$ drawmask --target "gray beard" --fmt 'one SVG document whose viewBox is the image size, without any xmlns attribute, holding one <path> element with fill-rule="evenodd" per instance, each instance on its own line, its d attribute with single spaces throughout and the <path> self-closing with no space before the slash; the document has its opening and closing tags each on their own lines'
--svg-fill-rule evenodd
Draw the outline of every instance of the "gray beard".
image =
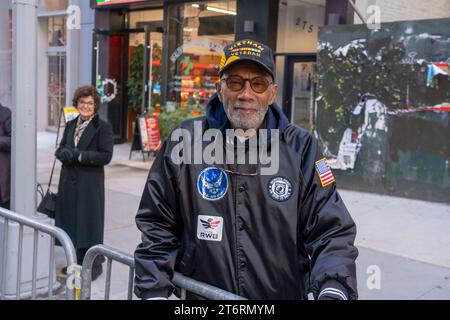
<svg viewBox="0 0 450 320">
<path fill-rule="evenodd" d="M 260 106 L 258 106 L 258 111 L 251 117 L 246 118 L 240 117 L 238 111 L 233 112 L 229 113 L 229 108 L 224 108 L 230 122 L 235 129 L 242 129 L 244 130 L 253 129 L 257 130 L 263 122 L 268 109 L 269 108 L 264 108 L 264 109 Z M 232 108 L 234 111 L 234 107 L 240 103 L 238 101 Z"/>
</svg>

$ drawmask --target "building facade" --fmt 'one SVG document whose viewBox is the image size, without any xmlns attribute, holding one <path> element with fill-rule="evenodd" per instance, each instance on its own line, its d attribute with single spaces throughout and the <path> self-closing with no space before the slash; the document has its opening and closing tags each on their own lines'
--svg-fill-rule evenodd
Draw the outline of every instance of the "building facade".
<svg viewBox="0 0 450 320">
<path fill-rule="evenodd" d="M 92 57 L 92 30 L 94 26 L 94 12 L 87 1 L 75 0 L 40 0 L 38 10 L 38 43 L 37 62 L 38 68 L 37 72 L 38 82 L 37 92 L 38 124 L 38 130 L 56 130 L 60 122 L 60 114 L 63 107 L 72 105 L 71 99 L 74 91 L 78 86 L 91 83 Z"/>
<path fill-rule="evenodd" d="M 327 158 L 341 186 L 357 190 L 450 203 L 450 145 L 448 141 L 450 134 L 450 37 L 449 0 L 439 0 L 427 2 L 415 1 L 357 1 L 358 12 L 354 17 L 355 24 L 349 24 L 323 27 L 319 34 L 318 57 L 318 86 L 313 115 L 314 133 L 322 143 Z M 361 24 L 361 17 L 369 23 Z"/>
<path fill-rule="evenodd" d="M 12 9 L 10 1 L 2 1 L 0 4 L 0 104 L 11 108 L 12 100 Z"/>
<path fill-rule="evenodd" d="M 179 106 L 190 108 L 201 115 L 218 82 L 217 71 L 223 47 L 234 40 L 248 38 L 265 42 L 274 49 L 276 61 L 276 80 L 279 86 L 278 103 L 292 122 L 314 133 L 322 142 L 342 186 L 355 189 L 450 202 L 449 146 L 445 139 L 450 125 L 448 105 L 448 48 L 450 0 L 411 1 L 363 0 L 211 0 L 200 1 L 166 0 L 40 0 L 39 4 L 38 27 L 38 130 L 55 129 L 58 124 L 58 112 L 62 107 L 71 105 L 71 96 L 78 85 L 90 83 L 96 85 L 102 96 L 101 116 L 112 124 L 116 143 L 130 141 L 133 135 L 133 120 L 143 111 L 158 114 L 169 112 Z M 11 1 L 1 1 L 0 9 L 0 104 L 11 104 Z M 362 117 L 363 110 L 385 112 L 386 123 L 380 139 L 370 140 L 366 129 L 370 121 Z M 408 118 L 390 114 L 413 107 L 422 108 Z M 358 70 L 368 70 L 367 76 L 358 79 Z M 351 61 L 351 54 L 357 54 L 359 49 L 361 55 Z M 372 25 L 381 24 L 371 29 L 363 21 Z M 368 64 L 379 68 L 371 71 Z M 419 132 L 420 140 L 411 133 Z M 424 112 L 423 107 L 434 107 Z M 385 60 L 384 51 L 391 60 Z M 384 75 L 385 83 L 378 78 Z"/>
</svg>

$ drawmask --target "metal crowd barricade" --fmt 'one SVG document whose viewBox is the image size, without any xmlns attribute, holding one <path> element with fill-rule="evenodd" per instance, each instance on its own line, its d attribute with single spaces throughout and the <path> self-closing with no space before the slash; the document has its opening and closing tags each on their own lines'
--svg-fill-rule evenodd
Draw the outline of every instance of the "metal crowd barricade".
<svg viewBox="0 0 450 320">
<path fill-rule="evenodd" d="M 105 286 L 105 300 L 108 300 L 110 295 L 111 279 L 112 259 L 129 267 L 129 273 L 127 299 L 132 300 L 134 277 L 134 258 L 127 254 L 105 245 L 97 245 L 90 248 L 86 254 L 83 263 L 81 275 L 81 300 L 88 300 L 91 298 L 92 268 L 94 260 L 97 256 L 101 255 L 107 258 L 107 266 Z M 186 292 L 190 292 L 211 300 L 245 300 L 244 298 L 229 292 L 201 282 L 184 276 L 176 272 L 173 279 L 173 284 L 181 289 L 181 298 L 182 300 L 186 299 Z"/>
<path fill-rule="evenodd" d="M 55 226 L 45 224 L 28 217 L 13 212 L 0 207 L 0 221 L 3 221 L 2 253 L 1 257 L 0 288 L 0 299 L 5 299 L 6 293 L 8 250 L 12 250 L 8 244 L 9 240 L 8 237 L 9 227 L 14 225 L 14 223 L 18 224 L 19 229 L 18 238 L 18 243 L 16 289 L 15 296 L 17 300 L 21 298 L 22 259 L 23 253 L 24 227 L 30 228 L 33 233 L 33 242 L 32 275 L 31 280 L 32 284 L 31 295 L 31 299 L 35 299 L 37 292 L 36 288 L 38 255 L 38 242 L 40 233 L 46 234 L 50 236 L 48 295 L 49 300 L 53 297 L 53 287 L 55 259 L 54 251 L 55 243 L 55 238 L 59 241 L 64 250 L 68 267 L 68 277 L 66 283 L 66 299 L 73 300 L 77 298 L 76 294 L 80 287 L 77 283 L 79 268 L 77 264 L 76 252 L 70 238 L 65 231 Z"/>
</svg>

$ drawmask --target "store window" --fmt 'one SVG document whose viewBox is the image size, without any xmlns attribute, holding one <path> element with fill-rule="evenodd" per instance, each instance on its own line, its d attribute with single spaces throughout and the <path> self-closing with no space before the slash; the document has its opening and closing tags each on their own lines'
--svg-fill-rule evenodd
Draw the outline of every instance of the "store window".
<svg viewBox="0 0 450 320">
<path fill-rule="evenodd" d="M 282 106 L 289 119 L 295 124 L 307 130 L 313 130 L 313 117 L 314 103 L 316 96 L 317 81 L 316 62 L 316 57 L 318 37 L 320 29 L 325 23 L 325 12 L 326 0 L 286 0 L 280 2 L 279 7 L 276 66 L 277 68 L 277 83 L 281 89 L 277 99 L 277 103 Z"/>
<path fill-rule="evenodd" d="M 52 17 L 48 19 L 48 43 L 50 47 L 59 47 L 66 46 L 67 40 L 67 33 L 66 28 L 67 18 L 64 16 L 60 16 L 56 17 Z"/>
<path fill-rule="evenodd" d="M 218 69 L 223 48 L 234 41 L 235 33 L 236 1 L 207 1 L 203 2 L 175 5 L 170 8 L 171 17 L 169 33 L 169 75 L 167 101 L 169 107 L 177 105 L 194 109 L 194 113 L 202 113 L 210 97 L 214 94 L 216 84 L 218 80 Z"/>
<path fill-rule="evenodd" d="M 356 6 L 362 16 L 371 21 L 378 15 L 381 23 L 412 20 L 437 19 L 446 18 L 450 17 L 450 0 L 431 0 L 427 1 L 417 0 L 398 0 L 394 1 L 388 0 L 356 0 Z M 354 20 L 354 24 L 361 24 L 362 21 L 357 13 L 355 13 Z"/>
<path fill-rule="evenodd" d="M 60 113 L 65 105 L 66 99 L 66 49 L 67 41 L 66 16 L 54 16 L 47 19 L 48 29 L 48 40 L 47 59 L 48 63 L 47 94 L 47 100 L 48 112 L 47 123 L 50 128 L 58 127 L 60 124 Z M 66 4 L 65 1 L 57 2 L 47 1 L 44 8 L 51 9 L 54 11 L 64 9 Z"/>
<path fill-rule="evenodd" d="M 66 93 L 66 57 L 65 53 L 58 53 L 56 54 L 50 54 L 48 57 L 48 108 L 49 106 L 48 115 L 48 123 L 50 127 L 57 127 L 59 123 L 59 115 L 65 105 Z"/>
<path fill-rule="evenodd" d="M 148 105 L 155 113 L 159 113 L 161 109 L 161 90 L 162 68 L 163 36 L 163 10 L 154 9 L 152 10 L 146 10 L 130 12 L 129 19 L 131 29 L 141 30 L 146 26 L 149 31 L 149 42 L 151 50 L 149 56 L 149 78 L 147 82 L 151 92 L 148 96 Z M 130 96 L 133 91 L 134 87 L 141 87 L 141 82 L 139 82 L 139 77 L 144 77 L 138 72 L 134 72 L 134 65 L 144 63 L 145 32 L 141 31 L 139 32 L 130 33 L 129 44 L 129 64 L 130 68 L 128 85 Z M 138 102 L 134 109 L 139 109 L 134 111 L 140 111 L 140 105 Z M 140 88 L 134 91 L 142 91 Z"/>
<path fill-rule="evenodd" d="M 40 7 L 39 6 L 40 11 L 47 11 L 45 12 L 52 11 L 63 11 L 67 9 L 69 5 L 69 0 L 46 0 L 42 1 L 39 1 Z"/>
<path fill-rule="evenodd" d="M 163 18 L 163 10 L 161 9 L 153 9 L 151 10 L 146 10 L 134 11 L 130 12 L 129 18 L 130 28 L 132 29 L 137 28 L 141 26 L 143 22 L 161 22 L 162 24 Z"/>
<path fill-rule="evenodd" d="M 310 0 L 306 1 L 298 0 L 286 0 L 280 1 L 279 10 L 277 44 L 277 52 L 288 53 L 311 53 L 316 51 L 319 29 L 325 24 L 325 10 L 326 0 Z"/>
</svg>

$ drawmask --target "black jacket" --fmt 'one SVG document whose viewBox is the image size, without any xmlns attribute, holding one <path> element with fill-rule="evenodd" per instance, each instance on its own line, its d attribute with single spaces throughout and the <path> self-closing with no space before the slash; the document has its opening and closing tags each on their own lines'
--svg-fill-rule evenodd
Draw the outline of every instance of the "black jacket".
<svg viewBox="0 0 450 320">
<path fill-rule="evenodd" d="M 59 181 L 55 220 L 56 225 L 67 232 L 74 244 L 75 248 L 88 248 L 94 245 L 103 243 L 104 225 L 104 168 L 111 160 L 113 152 L 113 135 L 111 125 L 100 119 L 97 114 L 85 129 L 79 141 L 78 146 L 82 156 L 81 161 L 73 164 L 63 164 Z M 55 156 L 60 159 L 61 150 L 67 146 L 74 148 L 74 134 L 78 118 L 67 123 L 59 148 L 56 151 Z"/>
<path fill-rule="evenodd" d="M 142 242 L 135 251 L 135 292 L 139 297 L 168 296 L 174 288 L 171 280 L 175 269 L 185 275 L 250 299 L 305 299 L 311 290 L 317 298 L 321 289 L 331 287 L 344 291 L 347 298 L 357 299 L 355 260 L 359 252 L 353 245 L 356 232 L 355 225 L 336 189 L 335 182 L 323 188 L 316 171 L 315 163 L 322 158 L 317 141 L 306 131 L 290 124 L 279 108 L 275 104 L 270 107 L 265 120 L 265 129 L 279 129 L 280 135 L 268 139 L 279 139 L 280 163 L 278 173 L 273 175 L 243 175 L 235 173 L 252 173 L 255 169 L 250 165 L 233 165 L 230 171 L 209 171 L 209 173 L 222 172 L 216 182 L 223 185 L 215 189 L 202 181 L 211 166 L 206 164 L 174 164 L 171 159 L 172 148 L 179 143 L 167 140 L 157 157 L 149 174 L 136 218 L 137 227 L 142 231 Z M 204 132 L 208 127 L 224 130 L 228 121 L 219 100 L 214 95 L 207 108 L 207 116 L 201 119 Z M 282 197 L 272 196 L 274 182 L 280 184 Z M 192 133 L 194 121 L 190 120 L 180 125 Z M 221 237 L 214 236 L 213 229 L 218 231 Z M 203 194 L 206 185 L 209 189 Z"/>
</svg>

